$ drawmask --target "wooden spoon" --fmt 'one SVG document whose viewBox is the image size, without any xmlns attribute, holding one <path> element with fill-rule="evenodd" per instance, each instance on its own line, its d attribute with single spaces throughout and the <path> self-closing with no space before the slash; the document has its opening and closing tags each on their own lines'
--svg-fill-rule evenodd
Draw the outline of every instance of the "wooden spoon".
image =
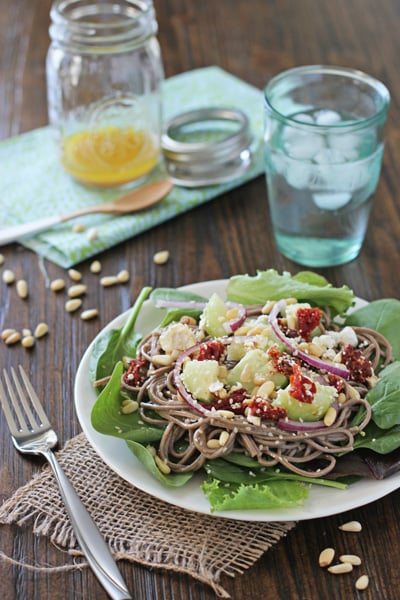
<svg viewBox="0 0 400 600">
<path fill-rule="evenodd" d="M 119 214 L 126 214 L 141 211 L 150 207 L 158 202 L 169 193 L 174 184 L 168 179 L 164 179 L 156 182 L 149 183 L 135 189 L 116 199 L 106 203 L 83 208 L 61 216 L 54 216 L 7 228 L 0 230 L 0 246 L 34 234 L 66 221 L 90 214 L 100 213 Z"/>
</svg>

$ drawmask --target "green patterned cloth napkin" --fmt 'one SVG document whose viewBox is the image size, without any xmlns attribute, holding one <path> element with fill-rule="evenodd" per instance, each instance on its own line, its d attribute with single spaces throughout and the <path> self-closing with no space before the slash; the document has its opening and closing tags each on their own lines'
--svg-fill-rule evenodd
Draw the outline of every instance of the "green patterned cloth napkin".
<svg viewBox="0 0 400 600">
<path fill-rule="evenodd" d="M 261 174 L 263 170 L 262 156 L 263 117 L 262 92 L 217 67 L 207 67 L 178 75 L 164 81 L 163 98 L 163 113 L 166 120 L 187 110 L 209 106 L 227 106 L 242 109 L 248 116 L 257 147 L 253 163 L 245 175 L 226 184 L 191 189 L 175 186 L 165 199 L 149 210 L 127 216 L 93 215 L 80 218 L 79 222 L 85 225 L 86 234 L 74 232 L 72 226 L 73 220 L 21 242 L 27 247 L 58 265 L 67 268 L 215 197 Z M 74 182 L 63 170 L 58 161 L 53 132 L 50 127 L 44 127 L 4 141 L 0 143 L 0 205 L 3 216 L 0 227 L 32 221 L 47 216 L 67 213 L 76 209 L 105 202 L 120 195 L 121 191 L 91 189 Z M 96 227 L 97 237 L 93 240 L 88 240 L 87 229 Z M 155 172 L 153 178 L 160 178 L 160 173 Z"/>
</svg>

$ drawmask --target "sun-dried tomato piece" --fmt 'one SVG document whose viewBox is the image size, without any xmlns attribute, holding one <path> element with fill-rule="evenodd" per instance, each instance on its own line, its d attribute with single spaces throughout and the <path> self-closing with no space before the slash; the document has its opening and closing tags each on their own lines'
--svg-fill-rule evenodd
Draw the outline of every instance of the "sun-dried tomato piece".
<svg viewBox="0 0 400 600">
<path fill-rule="evenodd" d="M 235 413 L 239 415 L 244 413 L 246 406 L 247 405 L 243 404 L 244 400 L 248 400 L 250 397 L 245 388 L 239 388 L 232 391 L 225 397 L 219 399 L 216 393 L 216 400 L 210 404 L 207 404 L 207 408 L 213 408 L 216 410 L 228 410 Z"/>
<path fill-rule="evenodd" d="M 300 363 L 300 359 L 297 358 L 285 352 L 281 352 L 277 346 L 272 346 L 268 351 L 268 355 L 270 356 L 273 368 L 277 372 L 281 373 L 289 378 L 293 372 L 293 366 Z"/>
<path fill-rule="evenodd" d="M 321 322 L 321 312 L 319 308 L 305 308 L 303 307 L 298 309 L 296 314 L 298 323 L 298 330 L 302 338 L 306 341 L 310 341 L 311 335 L 315 328 L 319 326 Z"/>
<path fill-rule="evenodd" d="M 328 378 L 329 384 L 335 388 L 338 393 L 340 393 L 344 390 L 345 386 L 345 382 L 344 379 L 335 374 L 331 373 L 328 373 Z"/>
<path fill-rule="evenodd" d="M 259 417 L 262 419 L 278 421 L 277 420 L 287 417 L 287 413 L 286 409 L 282 407 L 275 407 L 271 405 L 268 401 L 263 398 L 259 396 L 255 396 L 252 401 L 248 406 L 251 415 Z"/>
<path fill-rule="evenodd" d="M 136 358 L 131 360 L 129 364 L 128 370 L 124 373 L 123 378 L 126 385 L 134 387 L 137 387 L 143 384 L 147 374 L 147 360 L 143 358 Z"/>
<path fill-rule="evenodd" d="M 219 361 L 225 356 L 226 352 L 226 348 L 224 344 L 220 341 L 216 340 L 210 340 L 212 341 L 202 343 L 199 348 L 197 359 L 198 361 L 207 360 L 214 360 Z"/>
<path fill-rule="evenodd" d="M 314 382 L 308 377 L 303 375 L 301 371 L 301 367 L 297 364 L 293 366 L 293 372 L 290 377 L 290 381 L 289 394 L 293 397 L 299 401 L 306 403 L 312 403 L 316 390 L 316 386 Z"/>
<path fill-rule="evenodd" d="M 342 359 L 342 363 L 348 368 L 351 373 L 351 379 L 352 379 L 361 383 L 365 382 L 373 374 L 373 370 L 371 361 L 363 355 L 361 351 L 348 344 L 343 348 L 341 353 Z"/>
</svg>

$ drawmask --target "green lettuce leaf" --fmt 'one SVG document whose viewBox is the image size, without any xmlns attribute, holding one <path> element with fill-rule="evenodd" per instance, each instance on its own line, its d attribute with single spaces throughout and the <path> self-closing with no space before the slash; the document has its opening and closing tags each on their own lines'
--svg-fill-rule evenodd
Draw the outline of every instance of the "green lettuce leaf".
<svg viewBox="0 0 400 600">
<path fill-rule="evenodd" d="M 258 271 L 256 276 L 238 275 L 231 278 L 228 284 L 227 295 L 230 300 L 246 304 L 264 303 L 268 300 L 277 300 L 283 298 L 294 297 L 301 301 L 307 301 L 319 306 L 330 306 L 335 314 L 343 314 L 354 303 L 354 293 L 347 285 L 340 288 L 333 287 L 324 277 L 312 272 L 304 271 L 293 276 L 287 272 L 280 274 L 275 270 L 270 269 L 265 271 Z"/>
<path fill-rule="evenodd" d="M 293 481 L 273 481 L 269 483 L 256 483 L 252 485 L 221 483 L 218 479 L 209 478 L 202 484 L 202 489 L 210 502 L 211 512 L 219 511 L 286 508 L 294 507 L 302 505 L 309 494 L 309 487 L 299 482 Z"/>
</svg>

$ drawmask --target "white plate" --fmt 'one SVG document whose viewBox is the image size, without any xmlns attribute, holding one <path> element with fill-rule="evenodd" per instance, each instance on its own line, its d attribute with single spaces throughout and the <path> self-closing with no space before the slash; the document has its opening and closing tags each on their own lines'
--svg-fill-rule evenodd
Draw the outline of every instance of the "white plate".
<svg viewBox="0 0 400 600">
<path fill-rule="evenodd" d="M 263 521 L 276 521 L 303 520 L 334 515 L 367 504 L 384 496 L 400 487 L 400 472 L 382 481 L 364 479 L 343 490 L 318 486 L 313 486 L 303 506 L 289 509 L 231 511 L 211 513 L 208 501 L 200 487 L 202 477 L 199 473 L 187 484 L 180 488 L 171 488 L 165 487 L 153 477 L 136 458 L 123 440 L 98 433 L 92 428 L 90 415 L 96 396 L 89 380 L 89 360 L 94 340 L 86 351 L 78 368 L 75 384 L 75 404 L 78 418 L 84 432 L 94 449 L 110 467 L 114 471 L 127 481 L 143 491 L 166 502 L 185 509 L 216 516 L 240 520 Z M 149 301 L 143 305 L 135 328 L 143 334 L 157 327 L 161 320 L 163 311 L 154 307 Z M 226 279 L 195 284 L 181 288 L 209 298 L 214 291 L 224 297 L 227 283 Z M 118 328 L 124 323 L 130 311 L 126 311 L 108 324 L 105 329 Z"/>
</svg>

